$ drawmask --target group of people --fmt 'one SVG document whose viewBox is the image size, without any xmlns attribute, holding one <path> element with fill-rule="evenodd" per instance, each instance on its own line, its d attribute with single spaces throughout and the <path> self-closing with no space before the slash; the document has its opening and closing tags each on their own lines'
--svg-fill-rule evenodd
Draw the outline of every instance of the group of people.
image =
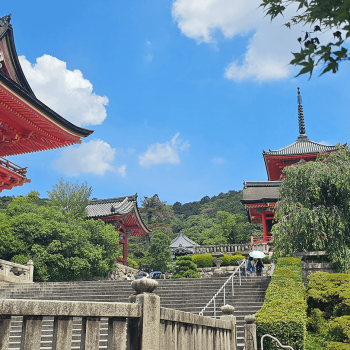
<svg viewBox="0 0 350 350">
<path fill-rule="evenodd" d="M 263 272 L 264 265 L 261 259 L 259 257 L 255 263 L 255 260 L 251 257 L 250 256 L 247 265 L 247 271 L 250 275 L 251 276 L 261 276 Z"/>
</svg>

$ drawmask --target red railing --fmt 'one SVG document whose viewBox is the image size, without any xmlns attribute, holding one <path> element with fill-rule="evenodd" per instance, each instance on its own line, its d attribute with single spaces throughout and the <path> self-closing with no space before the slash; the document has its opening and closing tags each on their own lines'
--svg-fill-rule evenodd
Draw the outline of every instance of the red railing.
<svg viewBox="0 0 350 350">
<path fill-rule="evenodd" d="M 27 172 L 27 166 L 26 168 L 22 168 L 6 159 L 0 157 L 0 166 L 6 167 L 8 169 L 14 172 L 23 177 L 25 177 Z"/>
<path fill-rule="evenodd" d="M 272 236 L 265 237 L 265 238 L 262 236 L 256 236 L 258 237 L 251 236 L 251 242 L 252 244 L 257 243 L 266 243 L 270 241 L 272 237 Z"/>
</svg>

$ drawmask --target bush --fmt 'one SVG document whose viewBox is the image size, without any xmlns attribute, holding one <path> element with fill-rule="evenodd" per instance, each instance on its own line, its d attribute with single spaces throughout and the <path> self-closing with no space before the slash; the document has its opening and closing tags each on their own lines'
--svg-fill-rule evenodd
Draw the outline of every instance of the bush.
<svg viewBox="0 0 350 350">
<path fill-rule="evenodd" d="M 222 260 L 222 265 L 220 266 L 230 266 L 231 264 L 231 258 L 232 256 L 228 254 L 224 254 L 224 256 L 219 258 Z"/>
<path fill-rule="evenodd" d="M 338 317 L 346 315 L 350 315 L 350 275 L 348 274 L 319 272 L 308 276 L 308 303 L 309 309 L 313 309 L 317 308 L 323 311 L 326 320 L 330 319 L 334 317 Z"/>
<path fill-rule="evenodd" d="M 343 343 L 339 342 L 327 342 L 326 345 L 327 345 L 327 349 L 332 350 L 350 350 L 350 344 Z"/>
<path fill-rule="evenodd" d="M 326 320 L 324 319 L 323 312 L 320 310 L 316 308 L 311 310 L 310 315 L 307 319 L 307 327 L 308 331 L 324 334 L 326 329 Z"/>
<path fill-rule="evenodd" d="M 262 260 L 263 264 L 270 264 L 271 263 L 269 259 L 269 256 L 265 256 Z"/>
<path fill-rule="evenodd" d="M 245 259 L 244 256 L 240 255 L 233 255 L 235 256 L 231 256 L 230 263 L 231 266 L 238 266 L 238 261 L 243 260 L 241 259 Z"/>
<path fill-rule="evenodd" d="M 237 251 L 236 250 L 235 255 L 240 255 L 241 256 L 242 255 L 241 251 Z"/>
<path fill-rule="evenodd" d="M 197 265 L 198 268 L 209 267 L 211 267 L 214 260 L 214 259 L 211 254 L 195 254 L 197 255 L 193 255 L 192 258 L 193 262 Z"/>
<path fill-rule="evenodd" d="M 137 263 L 137 262 L 132 259 L 128 257 L 127 258 L 127 266 L 133 268 L 137 269 L 139 267 Z"/>
<path fill-rule="evenodd" d="M 306 336 L 306 326 L 307 320 L 306 313 L 307 305 L 305 299 L 305 289 L 302 283 L 302 275 L 301 260 L 298 258 L 280 258 L 277 265 L 266 293 L 265 300 L 262 309 L 256 313 L 257 319 L 256 321 L 258 338 L 267 333 L 272 335 L 278 338 L 282 344 L 291 346 L 296 350 L 300 350 L 304 349 Z M 264 349 L 281 349 L 273 342 L 267 339 L 264 343 Z"/>
<path fill-rule="evenodd" d="M 350 342 L 350 316 L 344 316 L 333 319 L 329 324 L 328 336 L 329 340 L 331 340 L 335 342 Z"/>
<path fill-rule="evenodd" d="M 201 276 L 197 272 L 197 265 L 192 261 L 192 257 L 190 256 L 181 256 L 183 257 L 178 257 L 176 260 L 176 265 L 172 278 L 200 278 Z"/>
</svg>

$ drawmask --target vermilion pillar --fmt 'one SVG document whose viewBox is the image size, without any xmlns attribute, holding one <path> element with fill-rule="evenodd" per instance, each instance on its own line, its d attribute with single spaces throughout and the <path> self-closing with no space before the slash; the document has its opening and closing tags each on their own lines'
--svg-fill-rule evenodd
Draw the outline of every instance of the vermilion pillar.
<svg viewBox="0 0 350 350">
<path fill-rule="evenodd" d="M 120 237 L 119 243 L 123 248 L 123 258 L 118 257 L 118 262 L 122 262 L 124 266 L 127 266 L 127 235 L 125 233 L 116 231 L 119 233 L 119 239 Z"/>
<path fill-rule="evenodd" d="M 264 209 L 262 212 L 262 217 L 263 233 L 263 238 L 264 242 L 267 242 L 268 240 L 268 232 L 266 219 L 266 215 Z"/>
</svg>

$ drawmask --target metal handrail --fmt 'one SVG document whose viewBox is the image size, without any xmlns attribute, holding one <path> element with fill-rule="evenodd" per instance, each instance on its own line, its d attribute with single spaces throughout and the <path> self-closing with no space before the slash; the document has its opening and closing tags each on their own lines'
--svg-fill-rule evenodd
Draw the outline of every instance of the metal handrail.
<svg viewBox="0 0 350 350">
<path fill-rule="evenodd" d="M 212 298 L 200 312 L 199 315 L 202 316 L 206 308 L 213 302 L 214 306 L 214 318 L 216 318 L 216 298 L 221 291 L 224 290 L 224 306 L 226 303 L 226 293 L 225 288 L 227 283 L 231 280 L 232 284 L 231 283 L 232 289 L 232 296 L 234 296 L 234 287 L 233 278 L 238 270 L 239 274 L 239 283 L 241 286 L 241 267 L 244 265 L 246 269 L 246 259 L 244 259 L 235 270 L 231 275 Z"/>
<path fill-rule="evenodd" d="M 281 346 L 283 348 L 287 349 L 294 350 L 293 347 L 286 345 L 282 345 L 278 339 L 268 334 L 266 334 L 261 337 L 261 350 L 263 350 L 263 341 L 264 337 L 269 337 L 276 341 L 280 347 Z"/>
</svg>

